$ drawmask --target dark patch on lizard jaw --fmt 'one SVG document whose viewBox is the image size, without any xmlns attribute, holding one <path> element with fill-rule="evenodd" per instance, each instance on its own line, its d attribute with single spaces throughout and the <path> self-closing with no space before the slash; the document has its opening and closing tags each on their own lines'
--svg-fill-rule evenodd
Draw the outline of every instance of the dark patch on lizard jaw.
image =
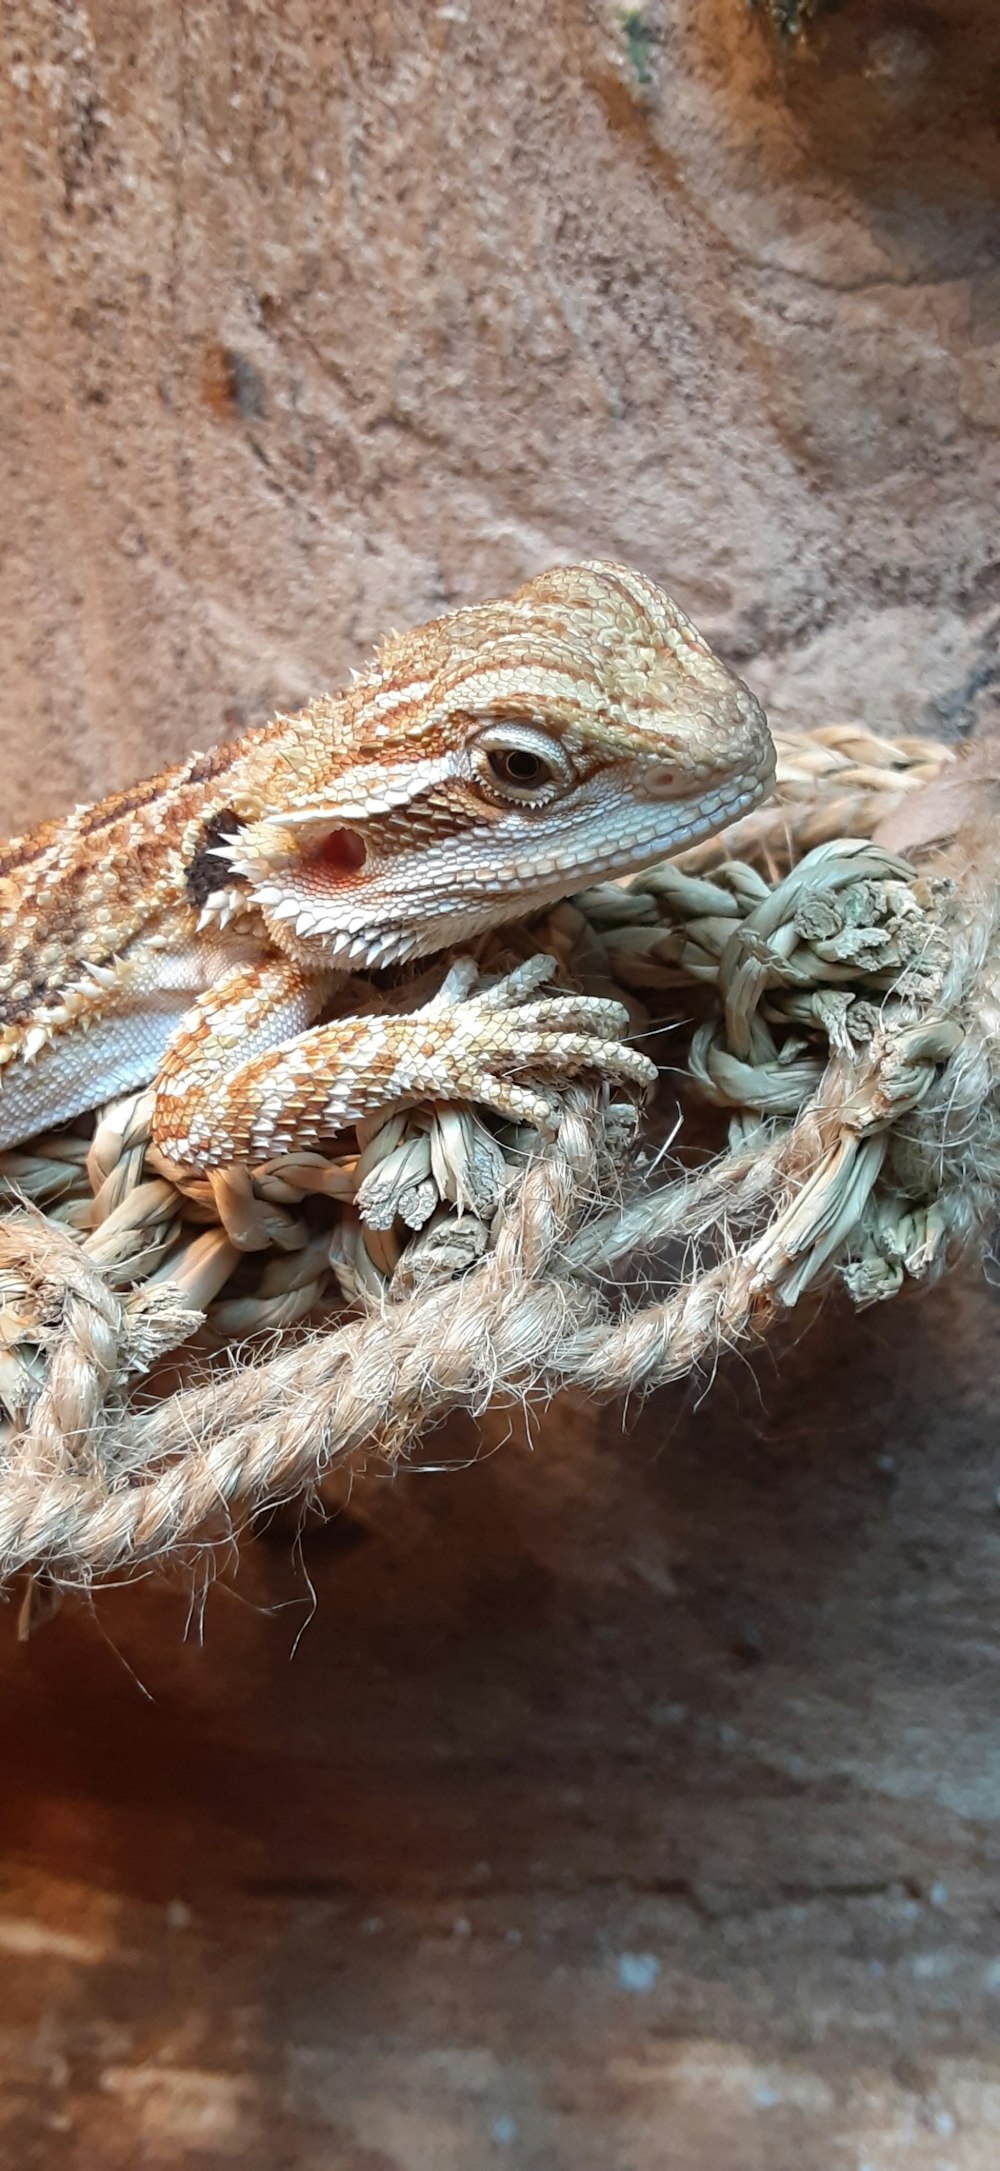
<svg viewBox="0 0 1000 2171">
<path fill-rule="evenodd" d="M 246 877 L 234 872 L 228 858 L 220 853 L 219 846 L 232 838 L 242 825 L 233 809 L 221 809 L 205 824 L 198 844 L 187 870 L 185 883 L 188 899 L 196 910 L 201 911 L 212 893 L 220 889 L 245 885 Z"/>
<path fill-rule="evenodd" d="M 15 995 L 14 990 L 0 992 L 0 1026 L 14 1026 L 28 1022 L 48 1005 L 55 1007 L 59 1000 L 53 989 L 51 979 L 32 950 L 19 959 L 17 987 L 21 992 Z"/>
</svg>

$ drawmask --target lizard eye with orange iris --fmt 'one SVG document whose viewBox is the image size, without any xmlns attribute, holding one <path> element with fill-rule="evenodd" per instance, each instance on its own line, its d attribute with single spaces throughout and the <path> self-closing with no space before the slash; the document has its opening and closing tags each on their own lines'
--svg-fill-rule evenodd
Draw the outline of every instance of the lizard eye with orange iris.
<svg viewBox="0 0 1000 2171">
<path fill-rule="evenodd" d="M 489 753 L 489 765 L 498 781 L 512 787 L 527 790 L 535 789 L 551 781 L 552 769 L 540 756 L 525 748 L 511 748 L 504 750 L 495 750 Z"/>
</svg>

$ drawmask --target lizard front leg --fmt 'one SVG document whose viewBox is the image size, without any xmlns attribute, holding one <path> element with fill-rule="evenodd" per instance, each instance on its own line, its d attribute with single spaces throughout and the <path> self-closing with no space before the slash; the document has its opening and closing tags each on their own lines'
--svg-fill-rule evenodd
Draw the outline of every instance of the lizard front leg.
<svg viewBox="0 0 1000 2171">
<path fill-rule="evenodd" d="M 650 1059 L 620 1043 L 628 1012 L 617 1002 L 566 993 L 530 999 L 553 970 L 552 959 L 535 958 L 492 987 L 471 994 L 477 968 L 467 959 L 453 966 L 438 994 L 416 1012 L 344 1017 L 307 1029 L 329 992 L 288 959 L 237 970 L 196 1003 L 168 1048 L 156 1082 L 152 1138 L 170 1162 L 199 1173 L 241 1162 L 252 1166 L 296 1149 L 311 1148 L 342 1125 L 395 1103 L 423 1098 L 472 1101 L 550 1132 L 558 1111 L 546 1087 L 564 1076 L 585 1073 L 624 1079 L 647 1090 L 657 1075 Z"/>
</svg>

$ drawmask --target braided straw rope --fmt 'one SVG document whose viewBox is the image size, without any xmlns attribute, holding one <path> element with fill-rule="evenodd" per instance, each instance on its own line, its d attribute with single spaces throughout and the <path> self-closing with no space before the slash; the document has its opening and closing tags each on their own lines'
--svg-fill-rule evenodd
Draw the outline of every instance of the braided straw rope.
<svg viewBox="0 0 1000 2171">
<path fill-rule="evenodd" d="M 868 840 L 885 810 L 939 774 L 952 755 L 925 742 L 882 743 L 859 731 L 781 741 L 777 799 L 718 844 L 624 886 L 596 889 L 482 952 L 480 970 L 502 972 L 546 947 L 585 989 L 623 993 L 636 1016 L 674 1019 L 660 1044 L 670 1069 L 723 1134 L 711 1159 L 686 1145 L 685 1127 L 657 1152 L 608 1094 L 568 1085 L 554 1143 L 456 1107 L 393 1112 L 368 1122 L 337 1158 L 301 1154 L 225 1182 L 172 1184 L 147 1146 L 148 1095 L 117 1104 L 87 1137 L 56 1133 L 0 1160 L 9 1211 L 0 1223 L 0 1394 L 6 1413 L 0 1468 L 0 1580 L 22 1571 L 64 1584 L 121 1574 L 229 1534 L 262 1506 L 314 1488 L 332 1467 L 409 1453 L 430 1421 L 501 1398 L 545 1398 L 567 1383 L 605 1397 L 644 1391 L 701 1365 L 834 1276 L 862 1303 L 943 1271 L 984 1227 L 1000 1184 L 1000 1129 L 996 1104 L 997 886 L 919 872 Z M 626 1265 L 648 1301 L 622 1294 Z"/>
</svg>

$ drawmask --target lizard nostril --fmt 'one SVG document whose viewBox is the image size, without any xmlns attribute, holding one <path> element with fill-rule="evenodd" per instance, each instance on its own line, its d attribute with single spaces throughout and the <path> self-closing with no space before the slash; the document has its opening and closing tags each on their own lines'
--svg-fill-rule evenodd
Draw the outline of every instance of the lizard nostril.
<svg viewBox="0 0 1000 2171">
<path fill-rule="evenodd" d="M 699 787 L 699 779 L 696 772 L 686 772 L 682 769 L 656 763 L 651 767 L 646 786 L 649 797 L 655 800 L 681 799 L 691 796 Z"/>
<path fill-rule="evenodd" d="M 364 866 L 367 855 L 367 850 L 363 837 L 355 830 L 337 827 L 326 836 L 317 854 L 317 863 L 330 873 L 345 876 L 355 874 Z"/>
</svg>

